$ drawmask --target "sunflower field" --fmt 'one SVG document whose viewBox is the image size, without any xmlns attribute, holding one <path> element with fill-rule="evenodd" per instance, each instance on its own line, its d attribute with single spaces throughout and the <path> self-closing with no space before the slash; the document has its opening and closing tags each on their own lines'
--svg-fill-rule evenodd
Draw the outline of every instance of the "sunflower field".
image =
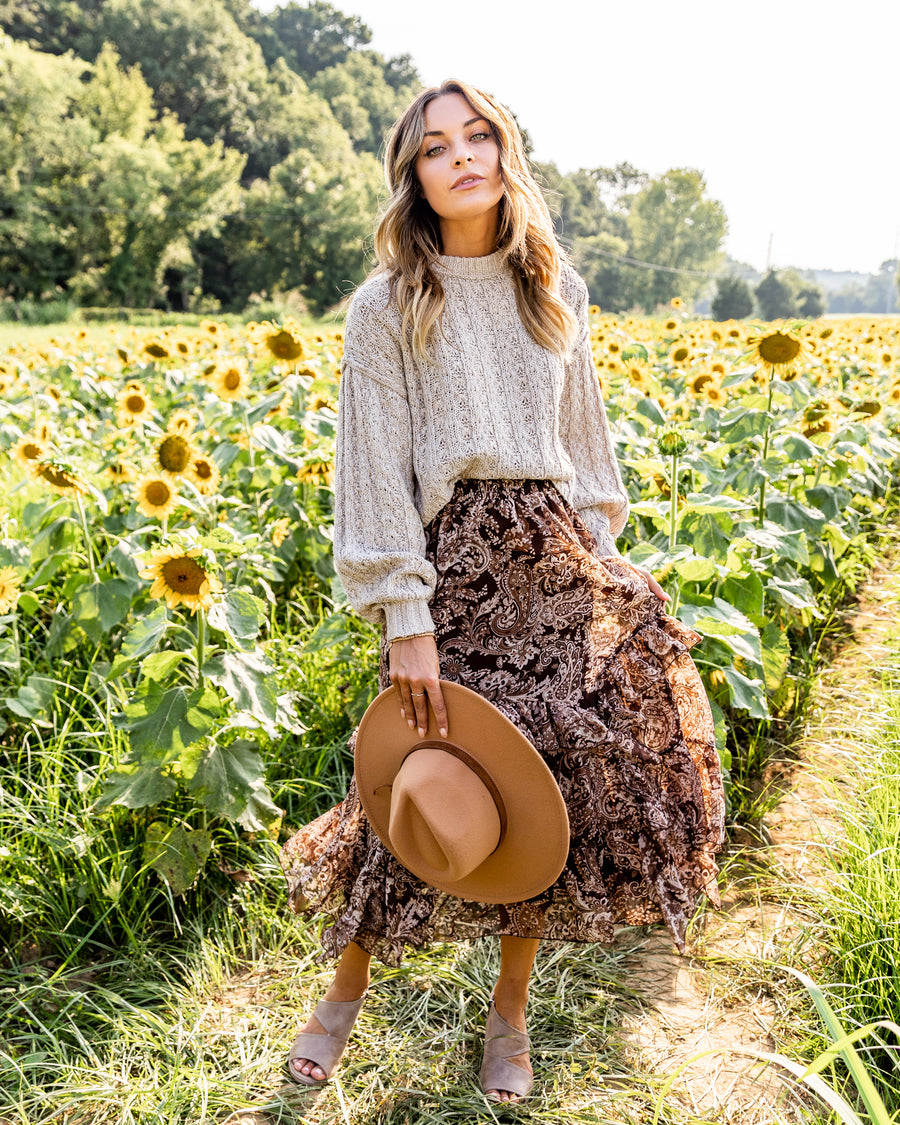
<svg viewBox="0 0 900 1125">
<path fill-rule="evenodd" d="M 0 350 L 0 743 L 6 764 L 0 784 L 0 911 L 12 940 L 50 929 L 64 951 L 181 917 L 181 903 L 253 878 L 253 864 L 289 827 L 325 808 L 345 788 L 352 767 L 344 743 L 375 690 L 379 637 L 347 605 L 331 560 L 333 446 L 342 340 L 337 326 L 312 332 L 293 322 L 235 327 L 209 320 L 197 329 L 140 330 L 115 326 Z M 668 319 L 613 317 L 592 309 L 592 348 L 634 513 L 619 544 L 624 555 L 657 574 L 671 595 L 670 611 L 705 637 L 694 653 L 712 701 L 735 816 L 745 810 L 749 747 L 771 723 L 799 709 L 829 621 L 879 554 L 894 498 L 900 459 L 900 324 L 896 319 L 828 320 L 775 325 L 689 321 L 676 301 Z M 53 816 L 34 813 L 36 791 L 55 793 Z"/>
</svg>

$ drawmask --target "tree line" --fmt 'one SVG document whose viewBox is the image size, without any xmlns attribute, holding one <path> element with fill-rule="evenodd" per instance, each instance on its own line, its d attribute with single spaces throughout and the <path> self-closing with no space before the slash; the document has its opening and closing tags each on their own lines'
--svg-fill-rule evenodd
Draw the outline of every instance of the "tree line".
<svg viewBox="0 0 900 1125">
<path fill-rule="evenodd" d="M 0 285 L 5 301 L 66 299 L 78 305 L 241 311 L 256 302 L 290 299 L 318 314 L 339 301 L 366 275 L 372 226 L 384 189 L 378 158 L 389 125 L 422 84 L 410 56 L 386 58 L 371 48 L 371 29 L 322 0 L 259 11 L 247 0 L 30 0 L 0 0 Z M 654 178 L 629 164 L 563 173 L 552 162 L 534 165 L 553 211 L 559 235 L 588 284 L 593 302 L 606 310 L 653 309 L 677 296 L 690 300 L 710 290 L 712 276 L 721 273 L 727 220 L 722 204 L 709 198 L 701 173 L 681 167 Z"/>
</svg>

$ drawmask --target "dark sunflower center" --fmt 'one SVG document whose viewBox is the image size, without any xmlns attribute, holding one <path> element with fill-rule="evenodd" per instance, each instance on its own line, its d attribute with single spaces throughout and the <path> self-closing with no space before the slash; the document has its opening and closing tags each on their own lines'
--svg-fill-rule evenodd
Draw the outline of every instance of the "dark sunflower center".
<svg viewBox="0 0 900 1125">
<path fill-rule="evenodd" d="M 223 375 L 223 384 L 226 389 L 230 391 L 237 390 L 241 384 L 241 376 L 239 371 L 235 368 L 231 368 Z"/>
<path fill-rule="evenodd" d="M 126 408 L 130 413 L 137 414 L 142 412 L 145 408 L 145 400 L 141 395 L 133 394 L 127 397 L 125 403 Z"/>
<path fill-rule="evenodd" d="M 194 470 L 198 478 L 202 480 L 208 480 L 212 478 L 213 474 L 212 467 L 208 461 L 204 460 L 197 460 L 194 464 Z"/>
<path fill-rule="evenodd" d="M 763 339 L 759 345 L 759 354 L 764 361 L 772 365 L 778 365 L 790 363 L 796 358 L 800 350 L 800 343 L 793 338 L 782 333 L 775 333 Z"/>
<path fill-rule="evenodd" d="M 145 346 L 145 352 L 154 358 L 163 358 L 169 355 L 166 348 L 159 344 L 150 343 Z"/>
<path fill-rule="evenodd" d="M 73 488 L 76 483 L 76 479 L 63 470 L 54 467 L 49 464 L 40 469 L 39 475 L 48 483 L 56 487 L 65 488 Z"/>
<path fill-rule="evenodd" d="M 302 354 L 303 348 L 301 342 L 294 338 L 290 332 L 283 330 L 278 333 L 267 338 L 267 345 L 271 353 L 278 358 L 291 360 L 297 358 Z"/>
<path fill-rule="evenodd" d="M 199 595 L 203 584 L 206 579 L 206 571 L 189 557 L 183 556 L 168 561 L 161 567 L 161 575 L 169 588 L 184 595 Z"/>
<path fill-rule="evenodd" d="M 163 507 L 168 503 L 172 495 L 171 490 L 165 482 L 160 480 L 154 480 L 149 483 L 145 490 L 145 495 L 148 502 L 154 506 Z"/>
<path fill-rule="evenodd" d="M 25 459 L 36 459 L 40 457 L 42 452 L 41 447 L 34 443 L 28 442 L 22 448 L 22 454 Z"/>
<path fill-rule="evenodd" d="M 158 452 L 158 462 L 164 470 L 174 473 L 181 473 L 187 468 L 190 458 L 190 448 L 187 442 L 180 435 L 170 435 L 161 442 Z"/>
</svg>

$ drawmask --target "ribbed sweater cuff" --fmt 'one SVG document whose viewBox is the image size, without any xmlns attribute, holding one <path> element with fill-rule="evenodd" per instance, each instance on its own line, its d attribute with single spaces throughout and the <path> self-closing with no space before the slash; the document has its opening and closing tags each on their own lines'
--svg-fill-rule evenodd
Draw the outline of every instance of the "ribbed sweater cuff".
<svg viewBox="0 0 900 1125">
<path fill-rule="evenodd" d="M 426 601 L 405 601 L 385 605 L 383 608 L 385 613 L 387 640 L 391 642 L 394 638 L 434 632 L 434 624 Z"/>
</svg>

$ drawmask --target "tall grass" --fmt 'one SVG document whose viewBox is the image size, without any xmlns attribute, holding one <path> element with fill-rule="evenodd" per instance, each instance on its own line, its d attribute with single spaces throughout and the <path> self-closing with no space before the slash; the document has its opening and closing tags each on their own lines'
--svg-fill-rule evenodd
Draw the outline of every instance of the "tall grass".
<svg viewBox="0 0 900 1125">
<path fill-rule="evenodd" d="M 824 852 L 831 875 L 822 891 L 821 916 L 829 982 L 825 990 L 843 1023 L 852 1028 L 897 1018 L 900 1007 L 900 636 L 893 636 L 891 656 L 878 693 L 885 718 L 852 757 L 853 781 L 841 802 L 842 838 Z M 865 1049 L 882 1077 L 890 1107 L 900 1111 L 900 1043 L 891 1032 L 881 1034 L 881 1046 L 871 1045 Z"/>
</svg>

